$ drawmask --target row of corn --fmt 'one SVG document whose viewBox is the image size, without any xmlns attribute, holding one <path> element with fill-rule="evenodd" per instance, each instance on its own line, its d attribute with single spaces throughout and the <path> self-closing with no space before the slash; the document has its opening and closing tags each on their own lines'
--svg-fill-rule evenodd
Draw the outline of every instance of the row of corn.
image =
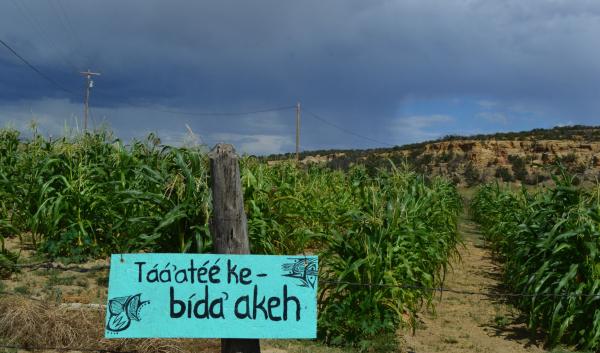
<svg viewBox="0 0 600 353">
<path fill-rule="evenodd" d="M 414 324 L 415 313 L 422 304 L 431 304 L 432 291 L 391 287 L 387 285 L 417 285 L 431 287 L 440 285 L 449 260 L 454 254 L 458 240 L 456 225 L 462 202 L 454 186 L 444 179 L 428 180 L 404 168 L 391 167 L 373 174 L 357 166 L 346 173 L 318 166 L 300 167 L 289 161 L 270 166 L 254 158 L 241 158 L 241 170 L 249 232 L 253 253 L 274 254 L 292 254 L 313 253 L 321 255 L 321 279 L 329 282 L 320 284 L 319 335 L 327 343 L 369 346 L 378 338 L 392 336 L 401 324 Z M 164 147 L 155 135 L 127 144 L 104 131 L 50 140 L 38 134 L 24 141 L 15 130 L 0 130 L 0 241 L 6 237 L 19 237 L 22 246 L 36 249 L 41 256 L 79 261 L 118 252 L 210 252 L 212 248 L 210 232 L 211 200 L 207 157 L 202 147 Z M 345 282 L 386 285 L 382 286 L 349 286 Z M 5 261 L 11 252 L 3 249 Z"/>
<path fill-rule="evenodd" d="M 574 186 L 573 178 L 559 171 L 554 178 L 555 186 L 529 192 L 525 189 L 515 191 L 492 184 L 481 187 L 472 201 L 471 208 L 474 218 L 481 226 L 486 240 L 501 260 L 504 267 L 504 280 L 510 290 L 522 295 L 515 298 L 515 304 L 527 314 L 529 327 L 534 331 L 540 329 L 545 331 L 551 345 L 563 344 L 572 345 L 585 349 L 600 350 L 600 186 L 584 188 Z"/>
</svg>

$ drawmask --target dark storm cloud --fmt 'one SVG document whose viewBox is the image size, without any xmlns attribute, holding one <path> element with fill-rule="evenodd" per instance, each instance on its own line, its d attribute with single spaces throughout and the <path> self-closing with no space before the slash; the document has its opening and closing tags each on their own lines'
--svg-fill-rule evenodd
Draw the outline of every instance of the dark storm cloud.
<svg viewBox="0 0 600 353">
<path fill-rule="evenodd" d="M 170 109 L 209 111 L 237 111 L 292 104 L 297 100 L 336 123 L 383 141 L 403 142 L 394 132 L 399 122 L 413 122 L 421 116 L 402 116 L 409 101 L 424 99 L 490 99 L 506 109 L 518 107 L 523 110 L 540 111 L 547 117 L 595 124 L 599 110 L 600 48 L 595 44 L 600 34 L 600 4 L 595 1 L 437 1 L 431 0 L 397 1 L 356 1 L 341 0 L 292 2 L 282 1 L 101 1 L 50 0 L 44 3 L 13 0 L 1 4 L 0 33 L 24 55 L 51 76 L 79 94 L 70 98 L 72 103 L 79 103 L 82 81 L 73 71 L 90 68 L 104 73 L 97 81 L 93 98 L 99 109 L 104 109 L 112 124 L 127 134 L 142 122 L 151 130 L 160 130 L 178 124 L 193 123 L 209 134 L 250 134 L 275 136 L 289 133 L 293 126 L 293 114 L 274 114 L 262 123 L 232 117 L 227 119 L 183 117 L 131 110 L 132 106 L 150 105 Z M 66 97 L 0 50 L 0 102 Z M 327 129 L 307 116 L 303 143 L 309 147 L 364 146 L 366 142 Z M 445 132 L 453 132 L 457 125 L 479 119 L 477 113 L 470 116 L 455 116 Z M 425 117 L 416 126 L 425 130 L 425 123 L 438 120 Z M 129 119 L 118 118 L 124 111 L 141 116 Z M 482 111 L 485 116 L 498 116 L 506 112 Z M 448 114 L 444 110 L 431 115 Z M 278 119 L 289 119 L 275 125 Z"/>
</svg>

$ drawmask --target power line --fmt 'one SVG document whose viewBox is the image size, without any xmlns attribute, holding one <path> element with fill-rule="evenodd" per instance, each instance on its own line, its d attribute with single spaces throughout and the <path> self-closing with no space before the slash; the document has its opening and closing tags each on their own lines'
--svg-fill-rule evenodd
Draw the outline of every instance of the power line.
<svg viewBox="0 0 600 353">
<path fill-rule="evenodd" d="M 237 116 L 257 114 L 262 113 L 279 111 L 295 109 L 297 107 L 294 105 L 292 106 L 285 106 L 281 107 L 269 108 L 261 110 L 250 111 L 230 112 L 198 112 L 184 111 L 165 109 L 155 108 L 148 106 L 138 106 L 138 108 L 154 111 L 176 114 L 182 115 L 197 116 Z"/>
<path fill-rule="evenodd" d="M 181 115 L 192 116 L 238 116 L 258 114 L 263 113 L 280 111 L 296 109 L 297 105 L 292 105 L 280 106 L 255 110 L 244 111 L 224 112 L 191 111 L 164 109 L 146 104 L 134 103 L 130 103 L 128 107 L 141 109 L 151 111 Z M 110 94 L 100 89 L 95 91 L 95 95 L 104 98 L 117 100 L 122 98 L 122 95 Z"/>
<path fill-rule="evenodd" d="M 76 31 L 72 21 L 69 16 L 68 12 L 63 5 L 61 0 L 55 0 L 59 7 L 54 6 L 54 1 L 50 1 L 53 8 L 58 14 L 58 16 L 63 27 L 68 33 L 76 47 L 81 50 L 86 46 L 84 46 L 78 31 Z M 91 58 L 89 54 L 81 53 L 83 59 L 87 60 L 88 66 L 95 67 L 95 61 Z"/>
<path fill-rule="evenodd" d="M 68 36 L 69 36 L 76 47 L 81 48 L 80 42 L 76 39 L 74 30 L 67 18 L 65 13 L 64 8 L 60 2 L 58 2 L 58 6 L 55 5 L 54 1 L 49 1 L 51 8 L 56 15 L 59 21 L 60 26 Z"/>
<path fill-rule="evenodd" d="M 54 1 L 50 0 L 51 1 L 47 1 L 50 3 L 50 7 L 54 13 L 59 23 L 62 30 L 69 36 L 73 37 L 72 33 L 67 26 L 62 14 L 58 9 L 59 8 L 55 5 Z"/>
<path fill-rule="evenodd" d="M 361 138 L 380 145 L 385 145 L 393 147 L 396 145 L 374 139 L 357 133 L 340 126 L 329 121 L 325 119 L 313 112 L 304 108 L 303 111 L 313 118 L 322 122 L 350 135 Z"/>
<path fill-rule="evenodd" d="M 80 45 L 81 43 L 77 34 L 77 33 L 74 29 L 73 23 L 68 15 L 68 13 L 65 9 L 63 5 L 61 0 L 56 0 L 63 15 L 69 29 L 72 35 Z"/>
<path fill-rule="evenodd" d="M 7 44 L 4 40 L 0 39 L 0 44 L 1 44 L 9 50 L 12 54 L 18 58 L 24 63 L 32 70 L 35 72 L 47 81 L 49 82 L 61 90 L 68 93 L 75 95 L 75 93 L 74 92 L 67 89 L 59 84 L 53 79 L 42 72 L 30 63 L 13 49 L 10 45 Z"/>
<path fill-rule="evenodd" d="M 12 0 L 13 5 L 16 7 L 21 14 L 30 24 L 38 34 L 47 44 L 51 46 L 54 50 L 60 57 L 62 61 L 74 71 L 78 71 L 77 67 L 62 50 L 59 50 L 59 48 L 54 41 L 50 38 L 49 31 L 45 30 L 41 23 L 35 18 L 25 2 L 20 0 Z"/>
<path fill-rule="evenodd" d="M 290 105 L 267 108 L 257 110 L 226 112 L 189 111 L 169 109 L 165 109 L 147 104 L 131 102 L 128 107 L 141 109 L 151 111 L 181 115 L 192 116 L 238 116 L 249 115 L 272 112 L 296 109 L 296 105 Z M 123 95 L 110 94 L 100 89 L 95 91 L 95 95 L 103 98 L 117 100 L 122 99 Z"/>
<path fill-rule="evenodd" d="M 128 107 L 163 113 L 192 116 L 235 116 L 250 115 L 273 112 L 296 109 L 297 105 L 289 105 L 269 108 L 254 110 L 231 112 L 218 112 L 196 111 L 191 111 L 168 109 L 160 108 L 149 104 L 131 103 Z M 118 99 L 122 98 L 122 96 L 107 93 L 100 90 L 93 93 L 101 98 Z"/>
</svg>

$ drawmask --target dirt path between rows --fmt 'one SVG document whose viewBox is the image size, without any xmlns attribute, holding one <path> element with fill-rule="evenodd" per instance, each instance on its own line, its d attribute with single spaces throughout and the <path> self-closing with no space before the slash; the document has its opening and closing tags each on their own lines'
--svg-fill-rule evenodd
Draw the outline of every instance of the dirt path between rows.
<svg viewBox="0 0 600 353">
<path fill-rule="evenodd" d="M 414 335 L 409 333 L 405 334 L 406 344 L 409 352 L 419 353 L 432 352 L 496 352 L 500 353 L 535 352 L 547 352 L 541 347 L 543 343 L 539 337 L 533 337 L 527 329 L 519 312 L 501 298 L 492 298 L 479 295 L 467 295 L 444 292 L 440 302 L 438 293 L 435 305 L 435 313 L 424 311 L 420 316 L 420 324 Z M 502 292 L 500 281 L 500 267 L 492 261 L 489 250 L 485 248 L 476 224 L 468 219 L 463 219 L 458 227 L 464 239 L 464 247 L 458 249 L 462 258 L 454 260 L 446 278 L 445 287 L 452 289 L 492 293 Z"/>
</svg>

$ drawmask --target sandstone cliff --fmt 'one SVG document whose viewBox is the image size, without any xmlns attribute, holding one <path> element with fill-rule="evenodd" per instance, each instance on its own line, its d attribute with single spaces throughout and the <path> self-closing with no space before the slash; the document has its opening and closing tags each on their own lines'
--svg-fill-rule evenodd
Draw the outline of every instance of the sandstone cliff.
<svg viewBox="0 0 600 353">
<path fill-rule="evenodd" d="M 559 163 L 569 172 L 577 177 L 580 181 L 600 179 L 600 127 L 576 125 L 519 132 L 507 132 L 467 137 L 448 136 L 440 140 L 395 147 L 366 150 L 333 150 L 305 151 L 301 153 L 301 162 L 305 164 L 319 163 L 327 165 L 332 168 L 346 169 L 354 164 L 365 164 L 370 171 L 380 167 L 388 167 L 391 161 L 396 164 L 408 162 L 419 171 L 429 175 L 442 175 L 452 178 L 456 183 L 471 185 L 496 179 L 518 183 L 536 184 L 548 180 L 550 175 Z M 279 160 L 294 158 L 293 154 L 264 157 L 271 163 L 275 163 Z"/>
<path fill-rule="evenodd" d="M 536 140 L 532 141 L 514 140 L 457 140 L 425 144 L 421 149 L 410 149 L 399 152 L 405 158 L 411 157 L 424 171 L 459 178 L 461 183 L 467 182 L 465 174 L 468 168 L 472 168 L 484 182 L 492 178 L 503 178 L 508 181 L 525 182 L 535 183 L 547 179 L 551 168 L 558 162 L 562 163 L 567 170 L 585 180 L 593 180 L 600 175 L 600 142 L 591 141 L 561 140 Z M 394 152 L 389 152 L 387 156 L 393 156 Z"/>
</svg>

